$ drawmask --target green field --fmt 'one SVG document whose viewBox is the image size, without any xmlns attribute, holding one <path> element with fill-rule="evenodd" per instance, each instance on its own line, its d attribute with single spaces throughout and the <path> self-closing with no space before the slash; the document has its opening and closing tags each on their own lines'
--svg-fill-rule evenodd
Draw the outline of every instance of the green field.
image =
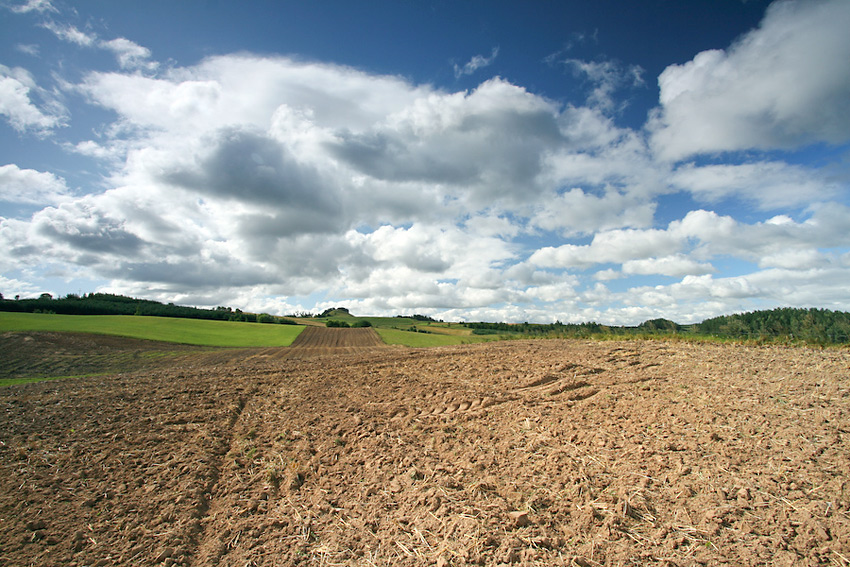
<svg viewBox="0 0 850 567">
<path fill-rule="evenodd" d="M 229 347 L 262 347 L 289 346 L 305 327 L 300 326 L 238 322 L 139 316 L 109 315 L 66 315 L 0 312 L 0 332 L 15 331 L 78 332 L 123 336 L 140 339 L 204 346 Z"/>
<path fill-rule="evenodd" d="M 432 333 L 421 333 L 388 328 L 375 328 L 376 331 L 386 344 L 395 345 L 401 345 L 418 348 L 484 342 L 490 340 L 494 340 L 494 337 L 452 335 Z"/>
</svg>

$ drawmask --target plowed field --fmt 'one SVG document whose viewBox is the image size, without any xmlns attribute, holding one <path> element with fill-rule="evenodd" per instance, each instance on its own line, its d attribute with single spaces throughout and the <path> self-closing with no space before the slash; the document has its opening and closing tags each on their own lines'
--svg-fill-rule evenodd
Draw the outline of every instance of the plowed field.
<svg viewBox="0 0 850 567">
<path fill-rule="evenodd" d="M 290 356 L 300 357 L 322 355 L 334 355 L 350 353 L 361 353 L 376 348 L 387 348 L 374 330 L 370 328 L 338 328 L 306 327 L 293 343 L 288 352 Z"/>
<path fill-rule="evenodd" d="M 419 350 L 376 346 L 365 329 L 340 329 L 335 344 L 296 345 L 292 348 L 182 354 L 168 365 L 137 372 L 0 388 L 0 565 L 179 565 L 183 566 L 310 565 L 848 565 L 850 557 L 850 355 L 847 351 L 642 342 L 518 341 Z"/>
</svg>

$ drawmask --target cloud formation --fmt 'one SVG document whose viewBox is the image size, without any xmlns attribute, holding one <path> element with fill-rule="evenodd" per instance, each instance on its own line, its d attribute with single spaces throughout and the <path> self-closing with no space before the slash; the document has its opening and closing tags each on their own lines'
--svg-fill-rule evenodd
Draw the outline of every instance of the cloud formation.
<svg viewBox="0 0 850 567">
<path fill-rule="evenodd" d="M 158 65 L 149 49 L 123 38 L 106 41 L 69 25 L 49 24 L 58 38 L 82 48 L 109 50 L 118 60 L 114 71 L 89 71 L 79 81 L 57 83 L 62 96 L 79 99 L 113 119 L 59 146 L 71 154 L 98 161 L 107 173 L 102 186 L 71 192 L 62 176 L 9 163 L 0 168 L 0 200 L 31 206 L 25 216 L 0 218 L 1 267 L 9 285 L 46 273 L 106 281 L 102 289 L 166 300 L 276 312 L 319 309 L 342 302 L 359 312 L 379 314 L 418 311 L 447 318 L 632 323 L 659 315 L 687 322 L 767 301 L 825 306 L 850 304 L 850 292 L 828 286 L 850 275 L 850 213 L 846 181 L 763 152 L 715 163 L 701 154 L 744 149 L 804 147 L 809 142 L 850 140 L 845 93 L 850 79 L 835 53 L 847 47 L 834 22 L 844 17 L 843 3 L 777 3 L 770 8 L 761 26 L 724 51 L 707 52 L 661 73 L 659 105 L 645 129 L 618 125 L 618 90 L 641 84 L 643 71 L 634 65 L 572 59 L 566 61 L 592 88 L 587 101 L 572 104 L 555 101 L 502 77 L 490 78 L 467 90 L 455 90 L 328 63 L 246 53 L 212 56 L 190 66 Z M 48 136 L 69 121 L 69 111 L 25 69 L 0 67 L 0 112 L 16 131 Z M 455 71 L 460 78 L 492 63 L 498 52 L 477 57 Z M 667 198 L 681 200 L 688 209 L 670 209 Z M 834 71 L 832 84 L 811 66 Z M 765 96 L 750 96 L 756 82 Z M 754 127 L 739 137 L 740 124 Z"/>
<path fill-rule="evenodd" d="M 96 33 L 85 32 L 70 24 L 62 24 L 52 21 L 48 21 L 42 24 L 44 28 L 49 30 L 59 39 L 85 48 L 97 48 L 112 52 L 122 69 L 154 71 L 160 64 L 150 59 L 152 54 L 148 48 L 141 46 L 128 39 L 121 37 L 110 40 L 99 40 Z"/>
<path fill-rule="evenodd" d="M 15 164 L 0 165 L 0 201 L 38 205 L 53 204 L 66 200 L 70 198 L 65 182 L 50 172 L 40 172 L 30 169 L 21 169 Z"/>
<path fill-rule="evenodd" d="M 50 0 L 29 0 L 22 4 L 13 5 L 9 8 L 15 13 L 21 14 L 33 12 L 41 13 L 48 12 L 59 12 L 52 4 Z"/>
<path fill-rule="evenodd" d="M 661 105 L 650 126 L 653 133 L 653 144 L 662 158 L 676 160 L 699 154 L 751 149 L 786 149 L 817 142 L 843 143 L 850 139 L 850 36 L 850 4 L 843 0 L 816 0 L 812 1 L 778 1 L 770 5 L 760 26 L 742 37 L 728 49 L 704 51 L 683 65 L 671 65 L 658 78 Z"/>
<path fill-rule="evenodd" d="M 587 80 L 593 86 L 587 98 L 587 102 L 590 106 L 598 108 L 608 112 L 617 109 L 618 104 L 614 97 L 615 92 L 622 88 L 632 87 L 638 87 L 644 84 L 643 76 L 644 70 L 639 66 L 635 65 L 625 66 L 611 60 L 593 61 L 586 61 L 573 58 L 569 58 L 562 61 L 574 74 Z"/>
<path fill-rule="evenodd" d="M 493 48 L 490 57 L 485 57 L 481 55 L 475 55 L 472 59 L 462 66 L 455 64 L 453 65 L 455 78 L 459 78 L 465 75 L 472 75 L 480 69 L 491 65 L 497 57 L 499 52 L 499 46 Z"/>
<path fill-rule="evenodd" d="M 66 120 L 66 109 L 52 95 L 43 89 L 39 88 L 31 74 L 26 70 L 19 67 L 10 68 L 0 64 L 0 115 L 4 115 L 14 129 L 20 132 L 30 131 L 43 132 L 64 125 Z M 40 99 L 38 104 L 33 99 Z"/>
</svg>

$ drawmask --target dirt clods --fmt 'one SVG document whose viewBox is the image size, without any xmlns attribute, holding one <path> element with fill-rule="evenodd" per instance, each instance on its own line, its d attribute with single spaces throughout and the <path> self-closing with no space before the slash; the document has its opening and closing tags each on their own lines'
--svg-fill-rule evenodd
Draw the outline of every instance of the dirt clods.
<svg viewBox="0 0 850 567">
<path fill-rule="evenodd" d="M 172 566 L 389 565 L 667 565 L 849 565 L 850 553 L 850 355 L 847 351 L 651 342 L 519 341 L 429 349 L 383 348 L 364 332 L 354 343 L 340 333 L 338 343 L 273 350 L 184 353 L 169 367 L 0 388 L 0 565 L 168 565 Z"/>
</svg>

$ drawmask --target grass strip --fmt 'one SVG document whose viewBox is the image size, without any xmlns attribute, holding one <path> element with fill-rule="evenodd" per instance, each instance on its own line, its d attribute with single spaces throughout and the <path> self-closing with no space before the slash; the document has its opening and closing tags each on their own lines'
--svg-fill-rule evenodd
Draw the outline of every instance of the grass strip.
<svg viewBox="0 0 850 567">
<path fill-rule="evenodd" d="M 105 376 L 113 374 L 109 372 L 101 372 L 99 373 L 82 374 L 76 375 L 52 376 L 24 377 L 20 378 L 12 378 L 0 379 L 0 388 L 15 385 L 58 380 L 74 378 L 85 378 L 90 377 Z"/>
</svg>

